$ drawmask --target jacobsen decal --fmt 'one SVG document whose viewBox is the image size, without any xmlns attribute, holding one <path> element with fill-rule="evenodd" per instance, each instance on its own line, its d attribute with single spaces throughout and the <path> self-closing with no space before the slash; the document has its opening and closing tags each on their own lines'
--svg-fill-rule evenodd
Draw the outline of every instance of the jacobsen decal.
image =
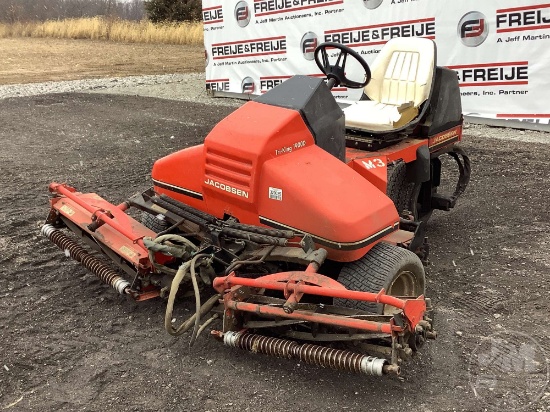
<svg viewBox="0 0 550 412">
<path fill-rule="evenodd" d="M 535 5 L 502 9 L 497 10 L 496 21 L 497 29 L 497 33 L 501 33 L 532 30 L 546 29 L 550 29 L 550 4 L 535 4 Z M 527 36 L 530 37 L 538 37 L 536 36 Z"/>
<path fill-rule="evenodd" d="M 208 178 L 203 182 L 207 185 L 214 187 L 218 189 L 247 199 L 249 198 L 249 192 L 248 192 L 244 190 L 238 189 L 229 185 Z"/>
<path fill-rule="evenodd" d="M 256 17 L 302 10 L 330 6 L 337 4 L 343 4 L 343 0 L 254 0 L 254 10 Z"/>
<path fill-rule="evenodd" d="M 287 41 L 286 36 L 278 36 L 276 37 L 254 39 L 212 44 L 211 49 L 211 53 L 214 60 L 223 59 L 228 59 L 266 55 L 286 54 L 287 48 Z"/>
<path fill-rule="evenodd" d="M 435 39 L 435 18 L 421 19 L 365 26 L 324 31 L 324 42 L 333 42 L 357 47 L 362 46 L 368 46 L 384 44 L 391 39 L 395 37 L 423 37 Z"/>
<path fill-rule="evenodd" d="M 505 86 L 528 85 L 529 76 L 528 61 L 521 61 L 519 62 L 504 62 L 475 64 L 451 66 L 447 67 L 456 71 L 459 79 L 460 87 L 479 86 Z"/>
<path fill-rule="evenodd" d="M 450 130 L 430 137 L 429 138 L 429 149 L 437 149 L 444 146 L 454 143 L 460 140 L 461 133 L 462 127 L 458 126 Z"/>
</svg>

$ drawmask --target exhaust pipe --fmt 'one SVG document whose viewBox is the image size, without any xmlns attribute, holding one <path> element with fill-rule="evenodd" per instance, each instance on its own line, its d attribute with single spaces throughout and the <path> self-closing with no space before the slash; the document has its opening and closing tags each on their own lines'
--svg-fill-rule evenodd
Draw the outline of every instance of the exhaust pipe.
<svg viewBox="0 0 550 412">
<path fill-rule="evenodd" d="M 111 286 L 120 294 L 130 294 L 131 284 L 103 262 L 90 254 L 75 242 L 60 231 L 56 229 L 50 224 L 46 224 L 41 228 L 41 233 L 48 238 L 51 242 L 55 244 L 69 256 L 80 263 L 99 278 L 103 282 Z"/>
</svg>

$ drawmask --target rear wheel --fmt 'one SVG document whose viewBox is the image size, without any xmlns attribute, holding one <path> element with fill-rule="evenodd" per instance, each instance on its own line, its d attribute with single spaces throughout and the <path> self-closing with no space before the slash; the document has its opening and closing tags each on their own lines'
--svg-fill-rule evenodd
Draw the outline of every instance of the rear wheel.
<svg viewBox="0 0 550 412">
<path fill-rule="evenodd" d="M 431 188 L 432 181 L 421 183 L 416 183 L 412 192 L 411 199 L 410 210 L 416 221 L 427 222 L 430 218 L 433 212 L 433 210 L 430 203 L 432 195 L 437 192 L 437 188 Z"/>
<path fill-rule="evenodd" d="M 417 255 L 406 249 L 386 243 L 381 242 L 376 245 L 362 258 L 356 261 L 344 264 L 337 280 L 348 289 L 378 293 L 381 289 L 385 289 L 386 294 L 394 296 L 412 296 L 417 297 L 425 293 L 425 273 L 423 265 Z M 333 303 L 337 305 L 382 314 L 393 314 L 396 308 L 381 304 L 371 303 L 335 298 Z"/>
<path fill-rule="evenodd" d="M 149 229 L 155 232 L 155 233 L 159 233 L 167 229 L 170 225 L 165 220 L 158 217 L 160 215 L 153 215 L 146 212 L 142 212 L 140 219 L 141 223 Z"/>
<path fill-rule="evenodd" d="M 403 210 L 410 210 L 411 199 L 414 187 L 414 183 L 407 181 L 407 170 L 406 163 L 402 161 L 399 161 L 393 164 L 388 164 L 387 171 L 387 195 L 393 202 L 400 216 Z"/>
<path fill-rule="evenodd" d="M 412 182 L 407 179 L 407 167 L 406 163 L 402 161 L 398 161 L 397 163 L 389 164 L 387 170 L 387 195 L 393 202 L 400 216 L 404 210 L 410 211 L 415 221 L 420 221 L 427 222 L 430 218 L 433 211 L 431 207 L 432 186 L 432 181 L 417 183 Z"/>
</svg>

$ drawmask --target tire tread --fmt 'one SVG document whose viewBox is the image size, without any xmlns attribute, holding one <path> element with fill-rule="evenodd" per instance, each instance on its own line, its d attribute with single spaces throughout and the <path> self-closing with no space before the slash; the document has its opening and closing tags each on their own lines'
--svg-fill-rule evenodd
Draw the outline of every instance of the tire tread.
<svg viewBox="0 0 550 412">
<path fill-rule="evenodd" d="M 351 290 L 358 290 L 376 293 L 386 286 L 393 276 L 403 267 L 407 265 L 414 265 L 420 276 L 419 280 L 423 289 L 425 285 L 424 269 L 420 260 L 414 253 L 406 249 L 383 242 L 379 242 L 364 257 L 356 261 L 345 264 L 342 269 L 338 278 L 338 281 L 347 288 Z M 334 304 L 340 306 L 380 313 L 384 306 L 380 304 L 335 298 Z"/>
<path fill-rule="evenodd" d="M 158 219 L 156 216 L 146 212 L 142 212 L 140 219 L 140 222 L 149 229 L 155 232 L 155 233 L 159 233 L 165 230 L 169 227 L 167 222 L 163 220 Z"/>
<path fill-rule="evenodd" d="M 388 197 L 392 200 L 399 214 L 400 214 L 405 210 L 409 210 L 411 205 L 411 199 L 414 187 L 414 183 L 407 181 L 407 170 L 406 163 L 402 161 L 397 161 L 396 163 L 388 164 L 387 171 L 387 188 L 386 192 Z"/>
</svg>

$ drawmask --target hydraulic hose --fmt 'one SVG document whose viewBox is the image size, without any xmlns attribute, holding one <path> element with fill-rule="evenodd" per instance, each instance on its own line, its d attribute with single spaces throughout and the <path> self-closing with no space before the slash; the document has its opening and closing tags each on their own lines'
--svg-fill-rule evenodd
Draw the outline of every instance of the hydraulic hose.
<svg viewBox="0 0 550 412">
<path fill-rule="evenodd" d="M 174 336 L 179 336 L 189 330 L 193 325 L 193 330 L 190 342 L 190 346 L 194 344 L 196 338 L 201 330 L 200 325 L 200 319 L 211 310 L 214 305 L 218 302 L 220 295 L 216 294 L 207 301 L 204 306 L 201 303 L 200 292 L 197 280 L 196 271 L 197 262 L 199 259 L 210 258 L 209 254 L 198 254 L 189 261 L 184 262 L 177 270 L 171 284 L 165 315 L 165 320 L 164 325 L 167 332 Z M 172 318 L 175 299 L 181 282 L 190 274 L 195 300 L 195 313 L 178 327 L 176 329 L 172 324 Z M 199 249 L 191 241 L 184 237 L 172 234 L 165 234 L 151 240 L 152 243 L 162 245 L 169 241 L 179 242 L 188 246 L 195 252 Z M 148 251 L 150 260 L 156 268 L 162 267 L 163 270 L 169 269 L 155 262 L 153 248 L 149 248 Z"/>
<path fill-rule="evenodd" d="M 161 235 L 154 239 L 150 239 L 153 244 L 163 245 L 165 241 L 174 241 L 182 243 L 188 246 L 195 252 L 199 249 L 188 239 L 179 235 L 169 234 L 165 235 Z M 172 269 L 160 264 L 156 262 L 153 248 L 148 248 L 148 256 L 150 261 L 155 268 L 161 270 L 174 274 L 178 272 Z"/>
<path fill-rule="evenodd" d="M 210 258 L 209 254 L 198 254 L 193 259 L 182 264 L 178 270 L 172 282 L 165 315 L 165 328 L 168 333 L 174 336 L 179 336 L 187 331 L 193 326 L 193 331 L 191 336 L 190 345 L 194 344 L 200 328 L 200 319 L 210 311 L 218 301 L 220 297 L 219 293 L 213 296 L 203 305 L 201 305 L 200 293 L 196 277 L 195 267 L 199 259 L 204 258 Z M 189 272 L 190 274 L 195 296 L 195 314 L 190 317 L 176 328 L 172 325 L 172 316 L 175 299 L 181 282 Z"/>
</svg>

